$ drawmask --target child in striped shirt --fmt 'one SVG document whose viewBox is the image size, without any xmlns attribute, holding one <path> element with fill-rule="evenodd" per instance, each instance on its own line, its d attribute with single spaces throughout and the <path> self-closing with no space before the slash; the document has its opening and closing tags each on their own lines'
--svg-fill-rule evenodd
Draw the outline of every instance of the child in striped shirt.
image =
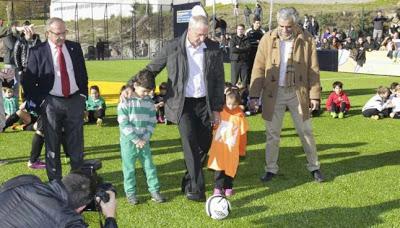
<svg viewBox="0 0 400 228">
<path fill-rule="evenodd" d="M 8 87 L 4 88 L 5 93 L 4 94 L 4 107 L 6 118 L 7 120 L 12 114 L 16 113 L 19 107 L 18 103 L 18 99 L 14 96 L 14 92 L 12 88 L 6 88 Z"/>
<path fill-rule="evenodd" d="M 151 194 L 152 200 L 159 203 L 165 202 L 165 198 L 159 193 L 160 186 L 155 165 L 153 163 L 149 142 L 155 126 L 157 122 L 155 108 L 153 100 L 149 96 L 151 92 L 155 87 L 154 74 L 146 70 L 141 70 L 134 78 L 128 86 L 133 87 L 134 92 L 132 97 L 121 101 L 118 106 L 118 119 L 120 131 L 120 139 L 122 164 L 124 179 L 124 189 L 129 203 L 135 205 L 139 203 L 136 193 L 135 162 L 138 157 L 141 162 L 147 179 L 148 189 Z"/>
</svg>

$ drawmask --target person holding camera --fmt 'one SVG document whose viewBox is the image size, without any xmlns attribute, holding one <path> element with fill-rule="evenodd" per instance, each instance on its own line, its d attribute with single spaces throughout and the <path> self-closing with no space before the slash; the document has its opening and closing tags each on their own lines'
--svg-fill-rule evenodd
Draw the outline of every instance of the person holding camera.
<svg viewBox="0 0 400 228">
<path fill-rule="evenodd" d="M 110 190 L 105 191 L 108 197 L 97 197 L 96 188 L 97 182 L 93 176 L 89 176 L 81 172 L 72 172 L 61 180 L 54 180 L 48 184 L 43 183 L 37 176 L 31 175 L 21 175 L 13 178 L 6 182 L 0 189 L 0 213 L 1 227 L 40 227 L 45 228 L 60 227 L 72 227 L 76 228 L 81 227 L 87 227 L 81 214 L 85 207 L 95 199 L 105 217 L 104 228 L 116 228 L 117 224 L 115 219 L 116 209 L 116 204 L 115 193 Z"/>
</svg>

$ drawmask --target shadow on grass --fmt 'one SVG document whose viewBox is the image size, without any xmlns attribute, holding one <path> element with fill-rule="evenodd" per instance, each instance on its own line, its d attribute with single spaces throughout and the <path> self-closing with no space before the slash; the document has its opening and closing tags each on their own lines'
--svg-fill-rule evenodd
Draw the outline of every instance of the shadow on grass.
<svg viewBox="0 0 400 228">
<path fill-rule="evenodd" d="M 305 167 L 306 161 L 305 156 L 301 147 L 281 147 L 279 160 L 280 172 L 274 179 L 267 183 L 263 183 L 258 179 L 264 172 L 264 152 L 254 151 L 250 151 L 245 161 L 241 162 L 234 185 L 243 190 L 265 186 L 268 189 L 235 200 L 235 206 L 241 207 L 247 204 L 272 194 L 287 190 L 313 181 L 312 177 Z M 399 155 L 399 151 L 392 151 L 363 156 L 358 152 L 354 151 L 323 155 L 319 157 L 323 159 L 332 158 L 339 158 L 341 159 L 327 164 L 322 163 L 321 168 L 327 182 L 333 181 L 336 177 L 346 175 L 353 173 L 382 167 L 400 164 Z M 333 148 L 344 148 L 348 149 L 358 147 L 367 143 L 350 143 L 348 144 L 323 144 L 318 146 L 319 151 L 327 150 Z"/>
<path fill-rule="evenodd" d="M 368 227 L 375 226 L 383 223 L 385 221 L 379 216 L 388 211 L 400 208 L 400 200 L 393 200 L 382 203 L 363 207 L 348 208 L 350 207 L 332 207 L 295 213 L 291 213 L 267 217 L 253 221 L 251 222 L 256 225 L 267 225 L 281 227 L 298 227 L 305 224 L 308 227 L 346 227 L 353 226 L 357 226 Z"/>
<path fill-rule="evenodd" d="M 157 174 L 160 184 L 160 191 L 169 199 L 173 199 L 181 194 L 180 190 L 181 178 L 183 176 L 185 167 L 184 164 L 183 159 L 178 159 L 167 163 L 161 164 L 156 165 Z M 117 188 L 118 198 L 125 197 L 123 185 L 123 174 L 121 169 L 117 171 L 101 173 L 99 174 L 105 181 L 110 182 Z M 148 188 L 144 171 L 137 160 L 135 172 L 136 182 L 136 189 L 138 196 L 143 196 L 145 197 L 149 195 L 147 190 Z"/>
</svg>

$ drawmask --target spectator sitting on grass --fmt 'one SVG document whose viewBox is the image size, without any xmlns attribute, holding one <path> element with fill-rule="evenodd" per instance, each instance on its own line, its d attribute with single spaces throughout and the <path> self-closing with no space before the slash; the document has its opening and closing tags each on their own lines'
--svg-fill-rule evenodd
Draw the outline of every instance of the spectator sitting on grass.
<svg viewBox="0 0 400 228">
<path fill-rule="evenodd" d="M 350 108 L 350 102 L 346 94 L 343 90 L 343 83 L 339 81 L 335 81 L 332 85 L 333 89 L 326 102 L 326 109 L 331 112 L 331 116 L 334 118 L 339 118 L 341 119 L 345 117 L 345 116 L 348 112 Z"/>
<path fill-rule="evenodd" d="M 392 108 L 391 113 L 389 114 L 391 118 L 396 119 L 400 119 L 400 86 L 397 85 L 395 88 L 394 93 L 394 95 L 390 100 Z"/>
<path fill-rule="evenodd" d="M 4 95 L 3 100 L 4 98 L 4 108 L 6 117 L 6 121 L 12 114 L 16 113 L 19 107 L 18 106 L 18 99 L 14 96 L 14 92 L 12 88 L 5 87 L 3 90 Z"/>
<path fill-rule="evenodd" d="M 98 126 L 102 126 L 103 120 L 105 116 L 106 104 L 104 98 L 100 96 L 100 93 L 98 85 L 94 85 L 90 87 L 90 95 L 86 101 L 86 105 L 85 120 L 90 123 L 94 123 L 96 122 Z"/>
<path fill-rule="evenodd" d="M 389 92 L 389 88 L 383 86 L 379 86 L 377 90 L 377 93 L 371 98 L 367 102 L 362 109 L 362 113 L 364 117 L 368 117 L 377 120 L 389 116 L 389 112 L 390 104 L 388 101 Z"/>
</svg>

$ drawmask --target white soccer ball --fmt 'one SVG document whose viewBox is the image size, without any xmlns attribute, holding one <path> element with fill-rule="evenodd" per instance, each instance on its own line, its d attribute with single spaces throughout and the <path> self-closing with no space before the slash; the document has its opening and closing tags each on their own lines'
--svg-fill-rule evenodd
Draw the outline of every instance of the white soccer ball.
<svg viewBox="0 0 400 228">
<path fill-rule="evenodd" d="M 231 209 L 231 207 L 230 203 L 227 198 L 221 195 L 212 195 L 214 196 L 209 197 L 207 201 L 206 200 L 205 208 L 207 215 L 214 219 L 219 220 L 226 218 L 229 214 Z"/>
</svg>

